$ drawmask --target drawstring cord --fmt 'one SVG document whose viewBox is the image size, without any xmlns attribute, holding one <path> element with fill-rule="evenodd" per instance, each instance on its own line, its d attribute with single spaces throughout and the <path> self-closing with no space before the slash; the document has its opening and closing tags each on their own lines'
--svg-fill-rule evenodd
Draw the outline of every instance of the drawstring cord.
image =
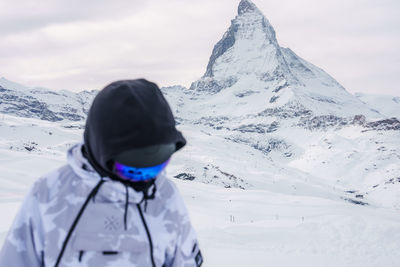
<svg viewBox="0 0 400 267">
<path fill-rule="evenodd" d="M 148 199 L 154 199 L 155 197 L 156 189 L 156 185 L 157 184 L 153 183 L 152 192 L 149 196 L 148 193 L 149 189 L 143 191 L 143 197 L 141 201 L 138 203 L 140 204 L 144 202 L 145 204 L 144 211 L 147 212 L 147 207 Z M 125 232 L 127 229 L 127 220 L 128 216 L 129 198 L 129 189 L 127 184 L 124 184 L 125 188 L 125 199 L 124 218 L 124 226 Z"/>
<path fill-rule="evenodd" d="M 144 191 L 143 192 L 143 196 L 142 200 L 138 203 L 140 205 L 144 200 L 145 205 L 144 207 L 144 211 L 147 212 L 147 201 L 150 199 L 154 199 L 155 197 L 156 189 L 157 191 L 156 184 L 154 183 L 152 184 L 153 186 L 151 195 L 148 195 L 148 190 L 150 189 L 148 189 Z"/>
<path fill-rule="evenodd" d="M 101 186 L 105 181 L 101 179 L 92 190 L 88 196 L 87 197 L 85 201 L 74 220 L 71 226 L 63 243 L 62 248 L 57 258 L 57 260 L 54 267 L 58 267 L 60 263 L 70 238 L 80 219 L 90 200 L 91 199 L 95 200 L 94 199 L 94 198 L 98 192 Z"/>
<path fill-rule="evenodd" d="M 128 213 L 129 197 L 129 192 L 128 187 L 129 186 L 125 185 L 125 192 L 126 190 L 125 199 L 125 203 L 124 220 L 124 228 L 126 232 L 127 229 L 127 219 Z"/>
</svg>

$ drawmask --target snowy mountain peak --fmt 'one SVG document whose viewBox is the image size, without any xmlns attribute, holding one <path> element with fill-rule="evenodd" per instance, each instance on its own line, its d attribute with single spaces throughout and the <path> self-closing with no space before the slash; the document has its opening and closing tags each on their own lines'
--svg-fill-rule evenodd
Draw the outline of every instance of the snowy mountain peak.
<svg viewBox="0 0 400 267">
<path fill-rule="evenodd" d="M 249 12 L 257 12 L 261 13 L 254 3 L 252 1 L 246 0 L 241 0 L 238 7 L 238 14 L 240 15 Z"/>
<path fill-rule="evenodd" d="M 238 76 L 254 74 L 259 78 L 265 77 L 278 76 L 284 77 L 287 81 L 295 82 L 296 78 L 291 74 L 280 48 L 276 39 L 275 31 L 267 19 L 255 5 L 250 1 L 244 0 L 240 2 L 238 9 L 238 15 L 232 20 L 231 25 L 225 33 L 220 41 L 215 45 L 203 78 L 213 78 L 213 81 L 207 79 L 198 86 L 194 85 L 198 90 L 213 91 L 218 91 L 223 87 L 229 87 L 237 81 Z"/>
<path fill-rule="evenodd" d="M 274 29 L 268 20 L 258 8 L 250 0 L 241 0 L 238 9 L 238 15 L 231 21 L 231 25 L 214 47 L 207 66 L 205 74 L 198 80 L 192 83 L 190 89 L 197 94 L 212 95 L 219 94 L 222 100 L 230 99 L 226 104 L 233 107 L 225 110 L 229 114 L 258 114 L 269 108 L 283 107 L 298 110 L 297 114 L 332 115 L 344 117 L 362 114 L 368 117 L 381 117 L 379 113 L 372 110 L 358 99 L 346 91 L 337 81 L 324 71 L 296 55 L 291 49 L 281 47 L 278 43 Z M 211 114 L 218 114 L 220 110 L 213 110 Z M 235 104 L 241 104 L 241 109 L 236 109 Z M 213 96 L 217 109 L 217 96 Z"/>
</svg>

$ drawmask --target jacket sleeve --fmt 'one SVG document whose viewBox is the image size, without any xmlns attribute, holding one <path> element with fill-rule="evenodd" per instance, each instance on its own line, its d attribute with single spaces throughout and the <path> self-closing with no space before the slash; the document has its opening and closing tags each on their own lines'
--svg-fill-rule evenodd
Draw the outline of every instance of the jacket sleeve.
<svg viewBox="0 0 400 267">
<path fill-rule="evenodd" d="M 176 198 L 177 204 L 179 211 L 177 212 L 181 215 L 179 219 L 179 224 L 178 236 L 176 244 L 174 255 L 170 263 L 165 266 L 175 267 L 198 267 L 202 265 L 203 261 L 198 242 L 196 233 L 190 221 L 189 215 L 183 200 L 178 191 L 176 191 Z"/>
<path fill-rule="evenodd" d="M 18 212 L 16 217 L 0 252 L 0 266 L 25 267 L 37 267 L 44 266 L 42 262 L 43 246 L 41 240 L 43 240 L 40 235 L 40 230 L 42 227 L 40 224 L 40 214 L 38 204 L 32 189 L 29 194 L 25 198 L 19 211 Z"/>
</svg>

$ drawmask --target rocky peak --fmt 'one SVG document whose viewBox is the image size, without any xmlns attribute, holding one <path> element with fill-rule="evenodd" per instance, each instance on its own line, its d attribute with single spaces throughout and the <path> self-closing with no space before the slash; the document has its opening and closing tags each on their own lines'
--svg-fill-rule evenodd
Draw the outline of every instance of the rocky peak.
<svg viewBox="0 0 400 267">
<path fill-rule="evenodd" d="M 204 77 L 215 77 L 215 64 L 217 59 L 225 54 L 230 49 L 238 43 L 242 42 L 242 44 L 238 51 L 228 56 L 226 60 L 234 60 L 232 57 L 245 59 L 249 53 L 242 53 L 245 52 L 249 52 L 252 54 L 256 53 L 271 44 L 274 48 L 270 50 L 278 56 L 280 53 L 279 48 L 274 29 L 266 18 L 262 13 L 255 5 L 255 4 L 248 0 L 242 0 L 239 5 L 238 10 L 238 16 L 232 20 L 231 25 L 225 33 L 220 41 L 215 45 L 208 64 Z"/>
<path fill-rule="evenodd" d="M 260 13 L 260 12 L 256 6 L 255 4 L 248 0 L 241 0 L 238 7 L 238 14 L 240 15 L 249 12 L 253 12 L 255 11 Z"/>
<path fill-rule="evenodd" d="M 200 91 L 215 93 L 225 88 L 230 87 L 236 83 L 240 77 L 254 75 L 260 79 L 269 80 L 274 80 L 276 84 L 285 84 L 285 81 L 292 83 L 296 83 L 296 79 L 292 74 L 279 45 L 277 41 L 275 32 L 271 24 L 254 3 L 248 0 L 243 0 L 239 3 L 238 10 L 238 14 L 231 22 L 230 26 L 221 39 L 215 46 L 209 60 L 206 71 L 202 79 L 192 84 L 191 88 Z"/>
</svg>

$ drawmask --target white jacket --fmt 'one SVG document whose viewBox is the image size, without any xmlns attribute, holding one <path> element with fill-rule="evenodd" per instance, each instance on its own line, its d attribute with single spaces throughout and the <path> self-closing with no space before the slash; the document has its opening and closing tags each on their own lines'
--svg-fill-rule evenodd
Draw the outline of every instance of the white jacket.
<svg viewBox="0 0 400 267">
<path fill-rule="evenodd" d="M 105 178 L 94 197 L 87 197 L 101 179 L 81 153 L 81 144 L 77 144 L 68 151 L 68 164 L 44 176 L 37 181 L 25 199 L 5 242 L 0 254 L 0 267 L 54 267 L 59 257 L 59 266 L 113 267 L 182 266 L 188 267 L 201 265 L 202 259 L 195 233 L 192 227 L 183 201 L 173 182 L 166 178 L 164 174 L 158 176 L 155 182 L 157 189 L 154 199 L 149 199 L 146 204 L 143 200 L 143 195 L 129 187 L 125 187 L 122 183 Z M 87 198 L 88 203 L 75 227 L 71 227 Z M 63 244 L 65 249 L 60 257 Z M 70 235 L 67 242 L 68 232 Z"/>
</svg>

